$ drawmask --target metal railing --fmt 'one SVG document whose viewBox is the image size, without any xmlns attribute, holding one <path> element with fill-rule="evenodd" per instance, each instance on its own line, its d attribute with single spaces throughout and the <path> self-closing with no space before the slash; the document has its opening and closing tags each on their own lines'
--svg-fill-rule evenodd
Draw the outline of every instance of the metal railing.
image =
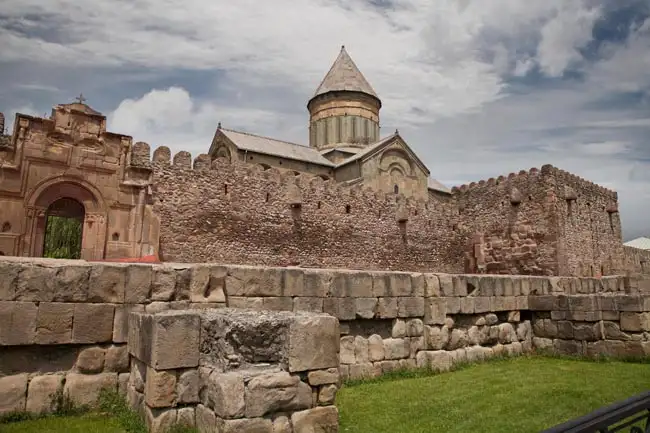
<svg viewBox="0 0 650 433">
<path fill-rule="evenodd" d="M 571 420 L 546 430 L 540 433 L 612 433 L 616 432 L 643 433 L 650 433 L 650 391 L 644 393 L 599 409 L 585 416 Z"/>
</svg>

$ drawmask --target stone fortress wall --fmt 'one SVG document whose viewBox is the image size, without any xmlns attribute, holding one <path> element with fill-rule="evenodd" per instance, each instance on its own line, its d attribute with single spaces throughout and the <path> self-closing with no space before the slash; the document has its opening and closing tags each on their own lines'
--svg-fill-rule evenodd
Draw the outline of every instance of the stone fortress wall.
<svg viewBox="0 0 650 433">
<path fill-rule="evenodd" d="M 625 274 L 628 264 L 623 255 L 621 227 L 616 193 L 549 165 L 455 188 L 449 200 L 443 200 L 434 195 L 427 200 L 406 199 L 400 195 L 379 193 L 359 186 L 347 187 L 320 178 L 235 162 L 231 164 L 200 154 L 193 162 L 190 153 L 179 152 L 172 158 L 168 147 L 159 147 L 153 157 L 154 212 L 160 217 L 160 256 L 163 261 L 215 262 L 280 266 L 287 265 L 406 271 L 535 275 L 594 276 Z"/>
<path fill-rule="evenodd" d="M 645 281 L 621 276 L 589 278 L 442 274 L 201 264 L 114 264 L 38 259 L 5 258 L 0 263 L 0 343 L 3 355 L 0 359 L 0 413 L 13 410 L 50 411 L 50 396 L 58 390 L 65 392 L 77 403 L 90 403 L 104 386 L 126 392 L 143 368 L 128 355 L 136 349 L 126 346 L 130 333 L 128 312 L 155 314 L 165 311 L 231 307 L 239 309 L 325 313 L 338 318 L 340 363 L 338 374 L 342 378 L 372 377 L 398 368 L 429 367 L 444 371 L 457 362 L 472 361 L 502 354 L 519 354 L 543 347 L 567 354 L 650 355 L 650 290 Z M 172 400 L 167 408 L 176 409 L 178 395 L 196 395 L 197 382 L 182 371 L 167 383 Z M 145 401 L 157 387 L 146 387 L 131 396 L 137 401 Z M 309 407 L 319 407 L 318 394 Z"/>
</svg>

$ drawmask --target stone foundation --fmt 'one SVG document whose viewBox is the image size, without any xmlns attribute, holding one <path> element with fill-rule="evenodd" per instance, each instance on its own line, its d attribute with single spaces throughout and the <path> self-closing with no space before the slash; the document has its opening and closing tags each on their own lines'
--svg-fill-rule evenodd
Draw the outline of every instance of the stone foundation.
<svg viewBox="0 0 650 433">
<path fill-rule="evenodd" d="M 129 336 L 129 350 L 133 357 L 127 395 L 130 406 L 143 415 L 151 432 L 162 432 L 177 423 L 197 427 L 200 432 L 276 433 L 338 432 L 338 412 L 334 403 L 339 384 L 339 324 L 335 318 L 324 314 L 280 312 L 256 312 L 228 309 L 200 311 L 177 311 L 152 314 L 132 313 Z"/>
</svg>

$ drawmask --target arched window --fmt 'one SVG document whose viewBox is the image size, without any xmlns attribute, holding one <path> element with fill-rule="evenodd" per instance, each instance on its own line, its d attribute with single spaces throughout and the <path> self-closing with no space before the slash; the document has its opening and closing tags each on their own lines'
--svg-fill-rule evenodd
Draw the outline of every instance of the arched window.
<svg viewBox="0 0 650 433">
<path fill-rule="evenodd" d="M 395 194 L 399 194 L 399 189 L 398 185 L 394 185 L 394 192 Z"/>
</svg>

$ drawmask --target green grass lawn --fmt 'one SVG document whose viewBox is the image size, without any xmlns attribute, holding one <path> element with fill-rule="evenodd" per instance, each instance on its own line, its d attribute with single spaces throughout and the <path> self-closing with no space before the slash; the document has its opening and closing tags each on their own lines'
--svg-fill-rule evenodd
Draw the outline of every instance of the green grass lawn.
<svg viewBox="0 0 650 433">
<path fill-rule="evenodd" d="M 337 400 L 341 418 L 340 433 L 422 433 L 479 431 L 483 433 L 537 432 L 576 417 L 582 416 L 600 407 L 622 400 L 650 389 L 650 364 L 614 362 L 595 362 L 537 357 L 522 357 L 473 365 L 458 371 L 420 378 L 387 380 L 380 379 L 375 382 L 347 386 L 340 390 Z"/>
<path fill-rule="evenodd" d="M 17 422 L 6 424 L 0 424 L 0 433 L 39 433 L 43 432 L 62 433 L 125 433 L 125 431 L 116 419 L 94 414 L 65 417 L 49 417 L 40 419 Z"/>
<path fill-rule="evenodd" d="M 650 389 L 650 363 L 596 362 L 540 357 L 522 357 L 508 360 L 496 360 L 463 368 L 458 371 L 435 375 L 412 373 L 417 378 L 404 378 L 402 374 L 394 378 L 381 378 L 374 381 L 344 386 L 336 397 L 341 419 L 340 433 L 422 433 L 479 431 L 483 433 L 534 433 Z M 0 424 L 0 433 L 77 433 L 142 433 L 146 431 L 142 422 L 134 413 L 127 409 L 123 399 L 113 396 L 102 403 L 102 410 L 112 417 L 95 414 L 72 416 L 52 416 L 41 419 Z M 193 430 L 177 430 L 187 433 Z"/>
</svg>

